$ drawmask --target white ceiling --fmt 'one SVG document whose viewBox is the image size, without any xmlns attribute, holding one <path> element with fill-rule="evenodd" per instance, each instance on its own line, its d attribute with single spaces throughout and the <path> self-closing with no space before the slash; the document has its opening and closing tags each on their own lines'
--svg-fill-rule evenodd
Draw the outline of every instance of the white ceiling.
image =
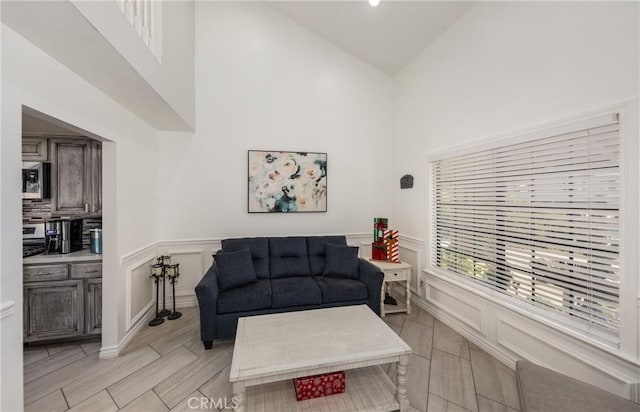
<svg viewBox="0 0 640 412">
<path fill-rule="evenodd" d="M 397 73 L 469 9 L 475 2 L 449 1 L 414 1 L 384 0 L 376 7 L 371 7 L 366 0 L 358 1 L 284 1 L 266 2 L 269 6 L 302 25 L 351 54 L 388 74 L 393 75 Z"/>
</svg>

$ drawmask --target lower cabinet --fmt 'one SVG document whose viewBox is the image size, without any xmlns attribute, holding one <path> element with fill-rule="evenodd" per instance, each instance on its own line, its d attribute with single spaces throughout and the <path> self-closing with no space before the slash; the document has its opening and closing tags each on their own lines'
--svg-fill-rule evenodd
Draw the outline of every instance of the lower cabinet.
<svg viewBox="0 0 640 412">
<path fill-rule="evenodd" d="M 102 305 L 102 281 L 101 277 L 96 279 L 88 279 L 86 282 L 86 319 L 85 317 L 86 325 L 86 333 L 91 334 L 97 334 L 101 333 L 102 321 L 101 311 Z"/>
<path fill-rule="evenodd" d="M 102 282 L 101 273 L 101 262 L 82 262 L 65 264 L 29 265 L 24 265 L 24 343 L 36 342 L 56 339 L 97 335 L 101 334 Z M 55 277 L 60 280 L 48 280 Z"/>
<path fill-rule="evenodd" d="M 84 334 L 84 293 L 82 280 L 67 280 L 63 281 L 34 282 L 24 285 L 24 324 L 25 341 L 34 341 L 76 336 Z"/>
</svg>

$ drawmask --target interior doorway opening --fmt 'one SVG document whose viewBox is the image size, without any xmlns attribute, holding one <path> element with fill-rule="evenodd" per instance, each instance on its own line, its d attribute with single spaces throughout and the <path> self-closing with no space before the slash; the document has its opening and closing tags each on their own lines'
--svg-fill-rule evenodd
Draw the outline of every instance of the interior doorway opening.
<svg viewBox="0 0 640 412">
<path fill-rule="evenodd" d="M 104 238 L 113 236 L 114 221 L 103 218 L 105 211 L 113 210 L 115 206 L 103 192 L 103 170 L 114 171 L 115 167 L 113 142 L 105 138 L 23 105 L 22 112 L 22 137 L 23 193 L 22 198 L 23 250 L 23 331 L 25 382 L 35 378 L 39 363 L 47 364 L 47 358 L 68 350 L 78 352 L 70 360 L 82 355 L 87 356 L 99 351 L 105 344 L 105 335 L 111 335 L 103 327 L 103 313 L 108 314 L 103 297 L 103 289 L 112 282 L 103 262 L 115 259 L 115 250 L 103 250 Z M 103 157 L 105 149 L 109 155 Z M 35 167 L 35 174 L 29 167 Z"/>
</svg>

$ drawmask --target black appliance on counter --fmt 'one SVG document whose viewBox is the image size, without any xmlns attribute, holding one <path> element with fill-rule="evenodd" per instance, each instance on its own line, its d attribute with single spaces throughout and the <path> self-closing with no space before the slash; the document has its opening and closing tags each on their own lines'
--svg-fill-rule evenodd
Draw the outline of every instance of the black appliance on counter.
<svg viewBox="0 0 640 412">
<path fill-rule="evenodd" d="M 41 254 L 45 252 L 45 223 L 35 223 L 33 224 L 23 224 L 23 258 Z"/>
<path fill-rule="evenodd" d="M 82 229 L 83 223 L 81 218 L 69 219 L 53 219 L 45 222 L 45 254 L 67 254 L 82 249 Z"/>
</svg>

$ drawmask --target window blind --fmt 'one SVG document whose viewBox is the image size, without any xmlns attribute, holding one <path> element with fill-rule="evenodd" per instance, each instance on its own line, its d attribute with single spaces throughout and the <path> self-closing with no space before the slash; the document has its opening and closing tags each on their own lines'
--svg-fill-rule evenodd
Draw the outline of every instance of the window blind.
<svg viewBox="0 0 640 412">
<path fill-rule="evenodd" d="M 547 310 L 584 326 L 617 342 L 619 327 L 619 210 L 620 188 L 619 155 L 619 124 L 617 115 L 600 118 L 596 124 L 577 126 L 533 140 L 500 146 L 431 161 L 432 205 L 431 262 L 433 266 L 473 279 L 484 286 L 499 292 L 507 299 L 517 299 Z"/>
</svg>

